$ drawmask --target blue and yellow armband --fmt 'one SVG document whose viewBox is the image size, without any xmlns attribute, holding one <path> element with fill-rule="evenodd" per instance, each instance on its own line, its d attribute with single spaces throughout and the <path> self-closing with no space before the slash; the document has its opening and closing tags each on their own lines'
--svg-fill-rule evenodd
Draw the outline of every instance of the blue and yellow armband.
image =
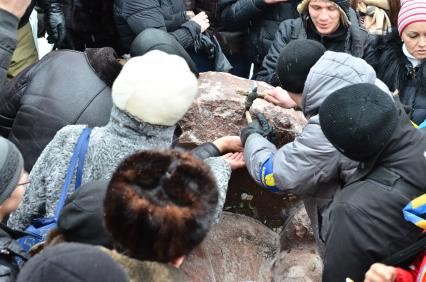
<svg viewBox="0 0 426 282">
<path fill-rule="evenodd" d="M 278 192 L 279 190 L 276 186 L 274 177 L 273 172 L 273 159 L 271 155 L 264 163 L 263 163 L 260 169 L 259 174 L 259 180 L 263 187 L 272 192 Z"/>
<path fill-rule="evenodd" d="M 423 194 L 423 195 L 416 198 L 410 202 L 404 207 L 403 212 L 404 218 L 408 221 L 423 229 L 426 229 L 426 220 L 422 217 L 426 212 L 426 194 Z"/>
</svg>

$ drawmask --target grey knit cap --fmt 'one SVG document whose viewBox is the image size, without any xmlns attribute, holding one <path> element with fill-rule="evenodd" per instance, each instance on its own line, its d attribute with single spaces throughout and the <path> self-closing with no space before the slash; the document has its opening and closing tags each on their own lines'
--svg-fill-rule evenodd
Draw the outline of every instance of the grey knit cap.
<svg viewBox="0 0 426 282">
<path fill-rule="evenodd" d="M 22 156 L 20 152 L 13 143 L 8 140 L 4 138 L 0 137 L 0 205 L 9 197 L 19 183 L 20 176 L 23 169 L 23 160 Z"/>
</svg>

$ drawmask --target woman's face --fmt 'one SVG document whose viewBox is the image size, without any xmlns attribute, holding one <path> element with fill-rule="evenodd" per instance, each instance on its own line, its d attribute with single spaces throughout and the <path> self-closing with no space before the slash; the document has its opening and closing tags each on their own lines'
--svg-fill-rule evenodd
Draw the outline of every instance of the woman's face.
<svg viewBox="0 0 426 282">
<path fill-rule="evenodd" d="M 423 60 L 426 59 L 426 22 L 416 22 L 409 25 L 404 29 L 402 33 L 401 38 L 404 42 L 409 53 L 419 60 Z"/>
<path fill-rule="evenodd" d="M 336 31 L 340 24 L 340 12 L 337 6 L 332 2 L 320 0 L 311 0 L 308 6 L 309 12 L 310 17 L 318 32 L 322 35 L 327 35 L 332 33 Z"/>
</svg>

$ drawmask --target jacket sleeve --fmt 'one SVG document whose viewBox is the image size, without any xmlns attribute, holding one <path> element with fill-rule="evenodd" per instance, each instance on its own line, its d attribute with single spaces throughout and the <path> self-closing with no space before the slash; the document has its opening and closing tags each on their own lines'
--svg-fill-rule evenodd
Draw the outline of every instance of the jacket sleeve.
<svg viewBox="0 0 426 282">
<path fill-rule="evenodd" d="M 294 141 L 287 144 L 278 150 L 274 145 L 260 135 L 256 134 L 252 134 L 246 142 L 244 150 L 244 156 L 247 168 L 250 174 L 254 180 L 265 188 L 269 188 L 273 191 L 291 192 L 297 194 L 306 194 L 313 191 L 318 184 L 326 182 L 340 175 L 342 155 L 332 146 L 323 134 L 319 125 L 308 123 L 300 136 L 296 137 Z"/>
<path fill-rule="evenodd" d="M 53 216 L 55 210 L 48 210 L 46 203 L 48 195 L 47 196 L 46 191 L 56 191 L 53 193 L 60 193 L 55 186 L 57 183 L 56 175 L 65 168 L 62 165 L 64 161 L 63 143 L 69 138 L 66 127 L 58 131 L 58 132 L 50 143 L 46 147 L 41 154 L 33 168 L 29 176 L 30 183 L 26 185 L 23 199 L 17 210 L 11 214 L 7 223 L 9 227 L 19 230 L 24 230 L 31 225 L 33 220 L 45 216 Z M 69 158 L 71 158 L 72 152 L 70 152 Z M 56 203 L 52 205 L 56 207 Z"/>
<path fill-rule="evenodd" d="M 226 197 L 228 187 L 228 183 L 232 172 L 230 166 L 227 161 L 219 157 L 207 158 L 204 162 L 209 166 L 212 173 L 216 181 L 219 197 L 218 201 L 218 205 L 216 211 L 215 223 L 217 223 L 222 213 Z"/>
<path fill-rule="evenodd" d="M 3 91 L 0 94 L 0 135 L 8 139 L 8 137 L 13 125 L 13 123 L 21 105 L 21 100 L 25 92 L 27 84 L 31 79 L 32 68 L 36 68 L 37 64 L 36 64 L 24 70 L 17 76 L 3 87 Z"/>
<path fill-rule="evenodd" d="M 262 0 L 219 0 L 220 19 L 223 25 L 229 30 L 238 30 L 247 26 L 251 20 L 253 20 L 262 14 L 263 8 L 268 5 Z"/>
<path fill-rule="evenodd" d="M 3 91 L 3 85 L 5 84 L 7 73 L 11 60 L 14 51 L 16 47 L 17 41 L 17 30 L 19 22 L 18 18 L 8 12 L 4 10 L 0 9 L 0 93 L 4 92 Z"/>
<path fill-rule="evenodd" d="M 290 19 L 284 21 L 280 24 L 277 32 L 268 52 L 263 61 L 262 66 L 258 72 L 254 75 L 253 79 L 266 82 L 274 86 L 278 86 L 278 80 L 276 77 L 276 66 L 279 55 L 283 48 L 290 42 L 291 38 L 291 31 L 294 20 Z"/>
<path fill-rule="evenodd" d="M 355 281 L 363 281 L 366 272 L 371 265 L 376 261 L 369 252 L 365 251 L 369 246 L 365 242 L 371 242 L 371 230 L 374 230 L 374 224 L 369 220 L 369 216 L 358 209 L 347 203 L 339 203 L 333 208 L 330 220 L 330 225 L 326 239 L 326 246 L 324 260 L 323 282 L 345 281 L 346 278 L 350 278 Z"/>
<path fill-rule="evenodd" d="M 160 9 L 161 9 L 158 1 L 133 1 L 129 8 L 127 19 L 126 18 L 127 23 L 131 29 L 136 35 L 148 28 L 154 28 L 163 30 L 168 32 L 166 28 L 165 21 Z M 201 29 L 200 25 L 193 21 L 187 21 L 179 28 L 172 32 L 169 32 L 185 49 L 193 47 L 196 35 L 200 33 Z"/>
</svg>

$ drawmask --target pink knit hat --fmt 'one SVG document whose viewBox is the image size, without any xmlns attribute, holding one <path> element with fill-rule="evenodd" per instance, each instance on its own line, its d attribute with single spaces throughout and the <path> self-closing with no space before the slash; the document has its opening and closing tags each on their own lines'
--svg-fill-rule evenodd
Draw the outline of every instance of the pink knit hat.
<svg viewBox="0 0 426 282">
<path fill-rule="evenodd" d="M 400 36 L 404 29 L 409 25 L 416 22 L 426 22 L 426 0 L 401 0 L 401 8 L 398 15 L 398 29 Z"/>
</svg>

